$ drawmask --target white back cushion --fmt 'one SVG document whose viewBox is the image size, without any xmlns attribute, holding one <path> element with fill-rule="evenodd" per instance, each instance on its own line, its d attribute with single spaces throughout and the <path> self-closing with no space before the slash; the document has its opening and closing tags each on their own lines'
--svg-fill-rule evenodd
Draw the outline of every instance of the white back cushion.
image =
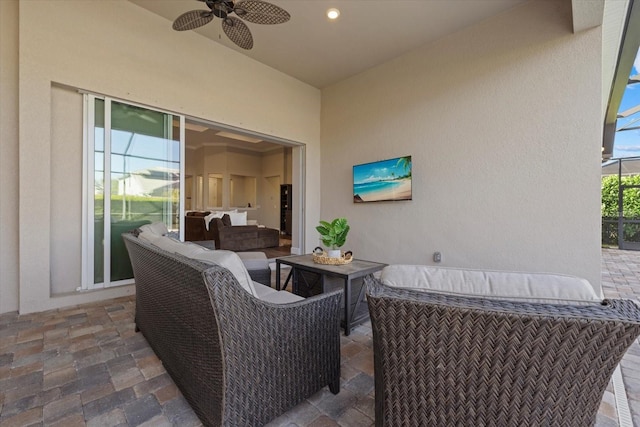
<svg viewBox="0 0 640 427">
<path fill-rule="evenodd" d="M 167 225 L 162 222 L 155 222 L 151 224 L 146 224 L 140 227 L 139 228 L 141 232 L 146 232 L 148 231 L 154 234 L 162 236 L 167 234 L 168 230 L 166 226 Z"/>
<path fill-rule="evenodd" d="M 381 280 L 384 284 L 395 287 L 424 289 L 433 292 L 472 296 L 481 296 L 496 299 L 557 304 L 587 304 L 601 301 L 588 281 L 577 277 L 557 274 L 498 271 L 490 271 L 437 267 L 418 265 L 389 265 L 382 270 Z"/>
<path fill-rule="evenodd" d="M 254 288 L 253 282 L 243 262 L 235 252 L 224 250 L 215 250 L 213 251 L 204 249 L 202 252 L 196 254 L 191 258 L 213 263 L 226 268 L 234 275 L 242 287 L 255 297 L 257 297 L 257 294 Z"/>
<path fill-rule="evenodd" d="M 147 230 L 140 233 L 138 237 L 168 252 L 175 253 L 194 259 L 205 261 L 227 268 L 236 278 L 241 286 L 251 294 L 257 296 L 252 280 L 244 264 L 240 258 L 235 252 L 223 250 L 209 250 L 197 244 L 189 242 L 181 242 L 170 237 L 158 235 Z"/>
<path fill-rule="evenodd" d="M 163 236 L 157 234 L 151 231 L 147 230 L 143 230 L 139 233 L 138 237 L 139 239 L 144 240 L 152 244 L 155 244 L 155 241 Z"/>
<path fill-rule="evenodd" d="M 164 236 L 154 236 L 150 242 L 156 246 L 168 252 L 174 253 L 178 253 L 182 254 L 183 249 L 183 245 L 180 241 L 170 237 Z"/>
</svg>

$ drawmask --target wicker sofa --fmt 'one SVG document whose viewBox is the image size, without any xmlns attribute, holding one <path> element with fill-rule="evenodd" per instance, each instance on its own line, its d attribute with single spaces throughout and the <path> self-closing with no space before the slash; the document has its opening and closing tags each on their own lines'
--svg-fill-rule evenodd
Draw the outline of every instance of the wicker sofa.
<svg viewBox="0 0 640 427">
<path fill-rule="evenodd" d="M 338 393 L 340 372 L 339 309 L 340 293 L 336 292 L 305 299 L 289 294 L 295 299 L 277 298 L 278 292 L 257 283 L 252 284 L 254 288 L 250 293 L 246 288 L 229 269 L 160 248 L 150 241 L 126 232 L 123 236 L 133 267 L 136 289 L 136 326 L 143 334 L 205 426 L 261 426 L 328 385 L 331 392 Z"/>
<path fill-rule="evenodd" d="M 628 348 L 640 334 L 640 309 L 634 302 L 625 300 L 599 300 L 586 281 L 566 276 L 448 269 L 420 266 L 388 266 L 379 279 L 366 277 L 367 295 L 374 337 L 376 426 L 494 425 L 499 426 L 581 426 L 593 425 L 605 389 L 615 368 Z"/>
</svg>

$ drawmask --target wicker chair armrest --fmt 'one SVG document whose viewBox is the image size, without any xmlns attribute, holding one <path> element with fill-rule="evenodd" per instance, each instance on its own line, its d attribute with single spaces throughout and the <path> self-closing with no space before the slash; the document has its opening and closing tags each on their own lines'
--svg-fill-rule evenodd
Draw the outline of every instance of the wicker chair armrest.
<svg viewBox="0 0 640 427">
<path fill-rule="evenodd" d="M 313 334 L 317 328 L 329 331 L 339 339 L 340 303 L 341 289 L 307 298 L 301 301 L 285 304 L 279 304 L 263 301 L 250 295 L 239 284 L 233 275 L 223 267 L 213 266 L 203 273 L 209 290 L 212 303 L 216 305 L 216 310 L 219 310 L 222 324 L 236 325 L 265 334 L 275 333 L 277 339 L 288 343 L 292 337 L 286 337 L 287 334 L 299 336 L 301 331 L 296 330 L 298 325 L 303 330 L 312 326 L 314 330 L 304 331 Z"/>
<path fill-rule="evenodd" d="M 288 304 L 275 304 L 262 301 L 248 294 L 225 268 L 214 266 L 203 273 L 220 327 L 221 342 L 225 356 L 225 368 L 229 423 L 233 425 L 252 425 L 272 419 L 313 394 L 327 384 L 338 390 L 340 369 L 340 290 Z M 254 405 L 248 410 L 246 402 L 262 402 L 269 401 L 270 405 Z"/>
<path fill-rule="evenodd" d="M 615 368 L 628 348 L 640 334 L 640 307 L 631 301 L 612 300 L 586 305 L 561 305 L 505 301 L 479 297 L 458 296 L 412 289 L 390 288 L 371 276 L 365 279 L 374 339 L 376 425 L 549 425 L 578 426 L 593 425 L 604 391 Z"/>
</svg>

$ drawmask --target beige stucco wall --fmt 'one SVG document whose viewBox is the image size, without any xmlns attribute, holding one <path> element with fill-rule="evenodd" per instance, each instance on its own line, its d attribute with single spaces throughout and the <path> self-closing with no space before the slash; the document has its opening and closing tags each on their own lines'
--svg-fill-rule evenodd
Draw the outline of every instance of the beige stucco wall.
<svg viewBox="0 0 640 427">
<path fill-rule="evenodd" d="M 18 217 L 19 213 L 18 184 L 18 6 L 18 0 L 1 0 L 0 5 L 0 228 L 1 232 L 0 245 L 0 313 L 18 310 L 19 281 L 18 276 Z"/>
<path fill-rule="evenodd" d="M 22 220 L 19 225 L 19 308 L 21 312 L 37 311 L 130 293 L 131 287 L 114 288 L 103 291 L 52 297 L 50 280 L 52 227 L 64 218 L 52 217 L 51 189 L 33 177 L 52 175 L 51 88 L 53 82 L 103 94 L 257 132 L 308 145 L 306 176 L 315 196 L 309 196 L 306 208 L 308 233 L 312 232 L 319 210 L 319 186 L 320 92 L 316 89 L 210 41 L 193 32 L 177 33 L 172 30 L 169 22 L 126 1 L 48 1 L 31 0 L 19 2 L 19 128 L 20 138 L 19 171 L 20 211 L 37 212 L 46 220 L 34 228 L 32 221 Z M 216 86 L 216 76 L 220 76 L 221 84 Z M 233 70 L 233 79 L 228 78 L 229 70 Z"/>
<path fill-rule="evenodd" d="M 278 148 L 265 152 L 241 150 L 214 144 L 210 145 L 206 144 L 198 148 L 187 150 L 187 174 L 207 176 L 211 173 L 223 175 L 222 205 L 216 207 L 208 199 L 208 179 L 204 181 L 205 210 L 214 209 L 245 208 L 239 210 L 248 212 L 248 219 L 257 220 L 259 224 L 266 225 L 267 227 L 279 229 L 279 184 L 283 181 L 286 174 L 286 169 L 292 169 L 284 164 L 286 157 L 291 164 L 291 155 L 285 153 L 285 148 Z M 256 177 L 256 201 L 250 209 L 245 206 L 231 206 L 230 181 L 233 175 Z M 273 176 L 278 176 L 278 182 L 274 184 Z"/>
<path fill-rule="evenodd" d="M 353 250 L 357 257 L 390 263 L 433 264 L 432 253 L 442 251 L 444 266 L 570 273 L 588 279 L 598 291 L 600 287 L 601 28 L 571 34 L 570 2 L 533 1 L 322 90 L 322 219 L 345 215 L 353 226 L 345 248 Z M 406 155 L 413 155 L 413 201 L 356 204 L 352 202 L 352 165 Z"/>
</svg>

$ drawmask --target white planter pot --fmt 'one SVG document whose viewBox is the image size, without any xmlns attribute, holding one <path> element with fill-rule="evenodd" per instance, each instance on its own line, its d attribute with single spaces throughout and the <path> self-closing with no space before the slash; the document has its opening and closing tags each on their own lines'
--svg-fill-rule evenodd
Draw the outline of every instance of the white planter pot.
<svg viewBox="0 0 640 427">
<path fill-rule="evenodd" d="M 341 250 L 337 249 L 335 250 L 328 250 L 327 253 L 329 258 L 340 258 L 341 256 Z"/>
</svg>

